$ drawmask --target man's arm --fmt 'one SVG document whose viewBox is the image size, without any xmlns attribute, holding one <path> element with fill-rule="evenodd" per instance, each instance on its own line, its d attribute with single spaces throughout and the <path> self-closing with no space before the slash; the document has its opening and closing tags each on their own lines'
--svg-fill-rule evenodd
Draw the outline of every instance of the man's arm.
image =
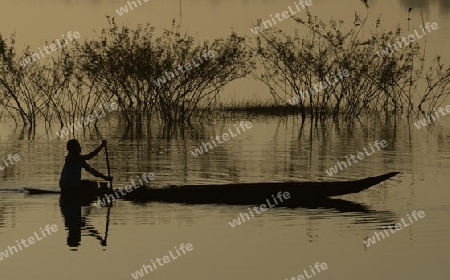
<svg viewBox="0 0 450 280">
<path fill-rule="evenodd" d="M 83 168 L 88 172 L 97 177 L 103 178 L 104 180 L 108 180 L 109 178 L 109 177 L 102 174 L 93 168 L 87 163 L 84 160 L 83 164 Z"/>
<path fill-rule="evenodd" d="M 96 156 L 102 149 L 106 145 L 103 141 L 102 144 L 96 149 L 92 152 L 86 155 L 83 155 L 81 156 L 82 160 L 89 160 Z"/>
</svg>

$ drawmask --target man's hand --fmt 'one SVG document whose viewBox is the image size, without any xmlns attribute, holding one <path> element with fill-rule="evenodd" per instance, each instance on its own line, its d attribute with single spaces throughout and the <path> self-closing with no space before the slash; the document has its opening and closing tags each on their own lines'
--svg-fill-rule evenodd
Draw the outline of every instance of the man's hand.
<svg viewBox="0 0 450 280">
<path fill-rule="evenodd" d="M 112 182 L 113 181 L 113 177 L 108 176 L 104 176 L 104 178 L 103 179 L 107 181 Z"/>
<path fill-rule="evenodd" d="M 107 141 L 106 140 L 102 140 L 101 146 L 104 147 L 106 147 L 107 143 Z"/>
</svg>

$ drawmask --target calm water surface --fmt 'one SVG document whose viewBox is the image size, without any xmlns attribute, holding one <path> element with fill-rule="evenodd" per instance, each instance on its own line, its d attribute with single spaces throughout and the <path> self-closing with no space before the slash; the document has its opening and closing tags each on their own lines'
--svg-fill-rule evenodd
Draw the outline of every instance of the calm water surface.
<svg viewBox="0 0 450 280">
<path fill-rule="evenodd" d="M 47 224 L 57 224 L 59 231 L 41 241 L 1 262 L 0 277 L 16 279 L 131 279 L 131 273 L 182 243 L 193 243 L 194 250 L 145 277 L 155 279 L 283 279 L 298 275 L 316 262 L 326 262 L 329 268 L 315 277 L 319 279 L 421 279 L 433 275 L 431 279 L 449 279 L 447 270 L 450 228 L 448 221 L 450 210 L 448 199 L 449 163 L 450 119 L 442 119 L 436 126 L 419 130 L 402 120 L 381 123 L 369 118 L 355 124 L 353 128 L 331 122 L 316 125 L 307 120 L 302 128 L 298 117 L 231 117 L 225 122 L 216 122 L 193 128 L 183 136 L 164 137 L 155 126 L 150 139 L 134 140 L 114 132 L 126 130 L 112 116 L 99 127 L 100 134 L 109 140 L 112 166 L 116 187 L 125 185 L 132 178 L 145 172 L 154 172 L 156 177 L 153 186 L 161 186 L 177 183 L 207 183 L 303 180 L 345 180 L 380 174 L 391 171 L 402 171 L 400 175 L 361 193 L 345 196 L 332 205 L 324 205 L 320 208 L 271 209 L 233 229 L 227 222 L 248 210 L 245 206 L 189 205 L 156 203 L 138 204 L 125 201 L 116 202 L 112 208 L 97 208 L 92 205 L 80 208 L 83 224 L 80 247 L 68 247 L 68 242 L 78 236 L 66 231 L 58 196 L 29 196 L 19 190 L 26 185 L 55 189 L 65 153 L 63 142 L 56 140 L 17 140 L 21 136 L 10 134 L 2 137 L 0 144 L 3 153 L 18 152 L 22 157 L 21 161 L 5 170 L 1 179 L 0 228 L 0 249 L 15 244 L 15 240 L 28 237 Z M 241 120 L 253 121 L 253 128 L 196 159 L 189 151 L 212 136 L 223 132 Z M 347 155 L 358 153 L 375 139 L 388 141 L 388 147 L 332 177 L 327 176 L 325 170 Z M 364 246 L 363 241 L 384 226 L 406 219 L 413 210 L 423 210 L 426 216 L 408 227 L 369 247 Z M 78 137 L 87 151 L 99 144 L 92 134 Z M 99 169 L 106 171 L 103 153 L 91 163 Z"/>
<path fill-rule="evenodd" d="M 117 201 L 113 207 L 98 209 L 92 205 L 78 209 L 83 224 L 80 241 L 77 232 L 68 232 L 58 196 L 28 196 L 21 189 L 26 186 L 56 189 L 65 154 L 65 142 L 55 139 L 53 130 L 48 136 L 40 125 L 35 140 L 28 140 L 27 133 L 3 118 L 0 124 L 0 157 L 12 153 L 19 153 L 22 160 L 0 172 L 0 252 L 48 224 L 57 224 L 59 231 L 0 262 L 0 279 L 133 279 L 130 274 L 183 243 L 192 243 L 194 250 L 147 275 L 141 279 L 283 279 L 297 276 L 316 262 L 326 262 L 329 268 L 312 279 L 450 279 L 446 267 L 449 262 L 450 207 L 448 183 L 450 179 L 450 117 L 444 117 L 433 127 L 417 129 L 405 120 L 363 118 L 352 126 L 344 122 L 317 124 L 306 121 L 303 125 L 296 116 L 274 117 L 219 116 L 209 122 L 171 134 L 156 124 L 140 138 L 133 130 L 127 131 L 114 114 L 99 122 L 99 131 L 78 132 L 78 136 L 85 152 L 95 149 L 102 138 L 108 139 L 114 184 L 119 187 L 145 172 L 153 172 L 157 178 L 151 184 L 157 187 L 172 184 L 247 182 L 302 180 L 320 181 L 357 179 L 393 171 L 401 171 L 396 177 L 361 193 L 341 197 L 331 205 L 323 205 L 319 208 L 271 209 L 233 229 L 227 222 L 248 210 L 245 206 L 191 205 L 154 203 L 138 204 L 125 201 Z M 28 43 L 34 49 L 72 30 L 91 37 L 105 25 L 104 15 L 111 14 L 127 1 L 14 1 L 2 0 L 0 12 L 0 33 L 7 34 L 17 31 L 19 48 Z M 268 18 L 269 14 L 285 10 L 294 1 L 182 1 L 182 26 L 200 38 L 212 38 L 229 34 L 231 30 L 247 32 L 257 18 Z M 388 27 L 399 25 L 406 27 L 406 8 L 423 6 L 425 20 L 439 22 L 440 34 L 431 34 L 427 50 L 432 54 L 439 52 L 448 60 L 444 47 L 450 43 L 448 32 L 450 4 L 445 1 L 378 1 L 372 3 L 371 18 L 375 19 L 381 13 Z M 179 19 L 179 1 L 161 1 L 150 1 L 128 15 L 116 19 L 120 23 L 136 24 L 149 21 L 159 29 L 170 27 L 171 18 Z M 363 11 L 356 0 L 340 1 L 315 1 L 312 12 L 352 22 L 354 10 Z M 212 137 L 225 132 L 242 120 L 251 120 L 254 128 L 196 158 L 189 152 Z M 350 154 L 356 154 L 376 140 L 387 140 L 388 147 L 331 177 L 325 171 Z M 399 222 L 414 210 L 423 210 L 427 216 L 368 248 L 362 242 L 387 225 Z M 245 80 L 229 86 L 226 91 L 233 98 L 248 97 L 260 92 L 262 99 L 267 91 Z M 103 153 L 89 162 L 102 172 L 106 171 L 105 159 Z M 414 8 L 411 26 L 420 25 L 420 13 Z M 69 242 L 80 242 L 79 247 L 68 247 Z"/>
</svg>

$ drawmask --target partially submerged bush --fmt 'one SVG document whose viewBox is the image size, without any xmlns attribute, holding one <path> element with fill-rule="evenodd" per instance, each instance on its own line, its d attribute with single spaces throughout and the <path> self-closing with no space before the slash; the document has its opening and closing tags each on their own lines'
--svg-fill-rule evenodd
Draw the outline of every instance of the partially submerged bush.
<svg viewBox="0 0 450 280">
<path fill-rule="evenodd" d="M 364 32 L 367 17 L 362 19 L 356 14 L 352 25 L 348 27 L 349 31 L 344 31 L 344 21 L 330 20 L 327 25 L 308 11 L 306 20 L 296 17 L 295 21 L 305 30 L 303 37 L 298 30 L 291 36 L 275 28 L 267 30 L 257 36 L 255 50 L 263 69 L 254 76 L 267 85 L 276 103 L 281 104 L 293 103 L 301 108 L 304 117 L 307 111 L 316 116 L 331 113 L 335 115 L 343 114 L 348 118 L 358 117 L 362 112 L 381 113 L 410 113 L 416 109 L 421 110 L 425 102 L 430 110 L 439 106 L 448 95 L 447 89 L 450 76 L 450 68 L 445 69 L 438 58 L 425 74 L 423 63 L 425 54 L 420 53 L 419 43 L 414 43 L 405 48 L 393 52 L 385 58 L 381 58 L 376 54 L 389 44 L 393 44 L 402 33 L 399 28 L 394 32 L 386 32 L 381 29 L 381 19 L 377 20 L 375 28 L 368 37 Z M 309 87 L 325 80 L 340 69 L 349 71 L 351 75 L 313 94 L 303 94 Z M 417 89 L 424 80 L 427 82 L 425 91 Z M 363 1 L 367 8 L 367 2 Z"/>
<path fill-rule="evenodd" d="M 96 40 L 86 42 L 80 50 L 81 65 L 82 69 L 92 81 L 100 85 L 103 91 L 108 92 L 116 97 L 125 115 L 130 119 L 133 111 L 149 117 L 154 113 L 158 113 L 162 119 L 168 122 L 187 122 L 200 105 L 206 105 L 214 100 L 221 89 L 230 82 L 248 74 L 252 68 L 250 53 L 244 49 L 244 38 L 240 37 L 234 33 L 227 39 L 217 39 L 211 43 L 206 41 L 200 45 L 196 45 L 193 36 L 183 36 L 177 31 L 174 24 L 172 30 L 166 30 L 161 37 L 153 39 L 154 28 L 149 25 L 140 26 L 133 31 L 126 27 L 120 28 L 110 19 L 110 27 L 103 30 L 100 42 Z M 192 66 L 183 74 L 177 68 L 188 63 Z"/>
<path fill-rule="evenodd" d="M 32 63 L 24 69 L 19 66 L 13 39 L 9 45 L 0 35 L 0 92 L 4 93 L 0 99 L 0 109 L 14 118 L 17 123 L 34 126 L 38 117 L 44 118 L 46 126 L 57 120 L 62 127 L 65 123 L 74 122 L 76 117 L 88 115 L 98 105 L 113 100 L 117 101 L 122 114 L 129 124 L 135 119 L 146 120 L 154 116 L 166 123 L 187 123 L 200 106 L 205 106 L 214 101 L 221 89 L 229 83 L 248 74 L 254 66 L 251 58 L 251 54 L 245 47 L 245 39 L 232 32 L 228 38 L 202 42 L 198 45 L 192 36 L 182 35 L 176 30 L 174 21 L 172 30 L 166 30 L 160 37 L 154 38 L 154 28 L 149 25 L 140 25 L 136 28 L 118 27 L 112 19 L 108 17 L 109 27 L 102 30 L 102 34 L 98 38 L 81 43 L 75 42 L 71 48 L 60 50 L 57 56 L 44 62 L 38 61 Z M 180 65 L 190 63 L 194 59 L 198 60 L 190 69 L 169 80 L 169 72 Z M 165 83 L 156 83 L 160 77 L 165 78 Z M 25 49 L 24 55 L 30 51 Z M 205 54 L 210 56 L 205 60 Z"/>
</svg>

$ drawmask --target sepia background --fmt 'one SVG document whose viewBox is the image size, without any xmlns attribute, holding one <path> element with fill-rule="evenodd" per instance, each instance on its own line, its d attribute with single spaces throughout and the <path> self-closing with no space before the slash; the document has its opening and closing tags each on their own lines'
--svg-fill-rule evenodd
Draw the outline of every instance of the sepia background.
<svg viewBox="0 0 450 280">
<path fill-rule="evenodd" d="M 99 146 L 101 139 L 107 139 L 115 187 L 124 186 L 133 178 L 145 172 L 153 172 L 155 176 L 152 186 L 160 187 L 172 184 L 216 184 L 233 182 L 310 181 L 350 180 L 396 171 L 402 172 L 390 180 L 358 194 L 343 196 L 340 203 L 314 208 L 277 208 L 271 209 L 233 229 L 228 222 L 247 210 L 246 206 L 190 205 L 117 201 L 112 208 L 82 207 L 83 226 L 80 247 L 67 246 L 69 233 L 65 229 L 58 196 L 30 196 L 21 191 L 25 187 L 38 187 L 56 190 L 65 155 L 65 139 L 61 140 L 38 125 L 35 139 L 28 138 L 25 130 L 6 117 L 0 122 L 0 157 L 18 152 L 22 160 L 0 172 L 0 251 L 15 244 L 15 240 L 32 236 L 35 231 L 47 224 L 58 224 L 59 232 L 0 262 L 0 279 L 108 279 L 115 280 L 132 279 L 130 274 L 182 243 L 192 243 L 194 250 L 141 279 L 283 279 L 297 276 L 315 262 L 327 262 L 328 268 L 313 279 L 450 279 L 446 266 L 450 260 L 450 208 L 448 183 L 450 179 L 450 116 L 445 116 L 432 126 L 418 129 L 413 125 L 417 118 L 393 117 L 388 119 L 365 115 L 355 122 L 326 120 L 322 122 L 307 120 L 302 124 L 300 116 L 293 114 L 257 114 L 216 112 L 202 123 L 169 133 L 160 125 L 152 125 L 144 135 L 130 131 L 115 112 L 99 120 L 98 129 L 79 130 L 77 137 L 86 153 Z M 228 36 L 232 31 L 252 37 L 250 30 L 259 18 L 268 19 L 270 14 L 286 10 L 295 1 L 183 0 L 176 0 L 151 0 L 120 18 L 115 11 L 127 1 L 0 0 L 0 33 L 5 36 L 16 33 L 17 47 L 21 49 L 28 45 L 34 50 L 70 31 L 80 31 L 81 40 L 95 37 L 107 24 L 105 15 L 114 16 L 119 24 L 133 26 L 149 22 L 160 32 L 171 26 L 173 18 L 181 23 L 181 28 L 201 40 Z M 414 29 L 421 24 L 420 6 L 425 20 L 439 23 L 439 30 L 427 35 L 427 51 L 430 56 L 440 53 L 445 64 L 450 62 L 447 47 L 450 43 L 449 26 L 450 2 L 444 0 L 416 1 L 401 1 L 379 0 L 370 2 L 369 22 L 374 22 L 381 14 L 385 29 L 407 28 L 408 8 L 412 7 L 410 26 Z M 365 9 L 359 0 L 315 0 L 310 10 L 325 20 L 332 18 L 352 22 L 355 11 L 364 13 Z M 221 95 L 221 102 L 238 102 L 251 99 L 270 100 L 270 94 L 265 86 L 248 77 L 229 84 Z M 242 120 L 252 121 L 253 128 L 199 157 L 193 157 L 190 151 L 213 136 L 222 134 Z M 348 155 L 357 153 L 376 140 L 387 140 L 388 147 L 330 178 L 325 171 Z M 426 217 L 366 249 L 362 241 L 387 225 L 398 222 L 415 210 L 424 210 Z M 103 152 L 89 163 L 102 172 L 107 172 Z M 295 25 L 287 20 L 276 25 L 286 31 L 294 30 Z"/>
</svg>

